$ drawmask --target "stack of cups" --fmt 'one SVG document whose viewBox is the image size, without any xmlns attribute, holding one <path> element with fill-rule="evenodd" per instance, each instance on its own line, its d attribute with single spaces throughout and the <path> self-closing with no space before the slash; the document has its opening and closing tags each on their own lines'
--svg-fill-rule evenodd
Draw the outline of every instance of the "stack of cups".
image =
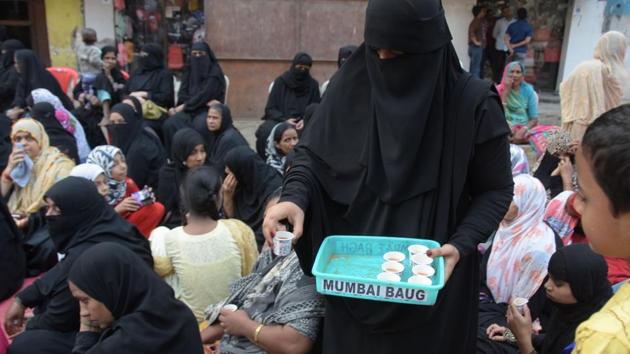
<svg viewBox="0 0 630 354">
<path fill-rule="evenodd" d="M 377 277 L 378 280 L 397 282 L 401 280 L 401 275 L 404 270 L 404 266 L 402 263 L 405 259 L 405 254 L 400 252 L 387 252 L 383 257 L 385 261 L 382 265 L 382 272 Z"/>
<path fill-rule="evenodd" d="M 413 276 L 408 279 L 408 282 L 417 284 L 428 285 L 433 284 L 431 279 L 435 274 L 435 269 L 431 266 L 433 259 L 426 254 L 429 248 L 423 245 L 417 244 L 408 247 L 409 256 L 411 263 Z"/>
</svg>

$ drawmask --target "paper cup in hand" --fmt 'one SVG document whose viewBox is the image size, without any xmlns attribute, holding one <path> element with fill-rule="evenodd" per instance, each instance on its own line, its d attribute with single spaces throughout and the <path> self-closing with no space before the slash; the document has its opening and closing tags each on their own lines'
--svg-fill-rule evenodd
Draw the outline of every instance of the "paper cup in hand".
<svg viewBox="0 0 630 354">
<path fill-rule="evenodd" d="M 292 249 L 292 242 L 295 237 L 293 233 L 286 231 L 277 231 L 273 239 L 273 251 L 275 255 L 280 256 L 286 256 L 290 254 Z"/>
<path fill-rule="evenodd" d="M 524 314 L 524 309 L 525 307 L 528 303 L 528 299 L 520 297 L 518 297 L 514 299 L 512 303 L 523 316 Z"/>
<path fill-rule="evenodd" d="M 221 309 L 231 311 L 233 312 L 238 310 L 238 306 L 234 304 L 228 304 L 222 307 L 224 308 Z"/>
</svg>

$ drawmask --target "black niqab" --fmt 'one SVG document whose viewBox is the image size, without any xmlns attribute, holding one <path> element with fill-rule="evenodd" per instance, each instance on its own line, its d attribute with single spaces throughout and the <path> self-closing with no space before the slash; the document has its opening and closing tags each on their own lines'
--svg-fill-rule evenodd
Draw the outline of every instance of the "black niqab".
<svg viewBox="0 0 630 354">
<path fill-rule="evenodd" d="M 206 56 L 196 57 L 191 57 L 190 62 L 190 86 L 189 91 L 193 93 L 204 90 L 208 80 L 213 77 L 217 78 L 222 84 L 224 92 L 225 90 L 225 78 L 222 70 L 215 55 L 207 43 L 203 42 L 197 42 L 192 45 L 191 50 L 206 51 Z"/>
<path fill-rule="evenodd" d="M 21 87 L 18 87 L 16 94 L 16 100 L 19 97 L 23 102 L 33 90 L 40 88 L 44 88 L 48 90 L 54 95 L 58 97 L 66 109 L 70 110 L 74 109 L 72 102 L 61 88 L 58 82 L 53 75 L 48 72 L 42 65 L 33 51 L 29 49 L 23 49 L 15 51 L 15 58 L 19 67 L 21 72 L 19 74 Z M 24 104 L 24 102 L 19 103 Z"/>
<path fill-rule="evenodd" d="M 174 90 L 172 73 L 168 69 L 164 67 L 164 56 L 161 47 L 156 44 L 150 43 L 143 46 L 142 49 L 147 55 L 138 59 L 139 63 L 139 67 L 133 72 L 127 84 L 126 91 L 128 93 L 140 91 L 144 91 L 148 93 L 148 98 L 155 103 L 164 108 L 169 108 L 174 106 Z"/>
<path fill-rule="evenodd" d="M 138 69 L 140 73 L 160 69 L 164 67 L 164 57 L 162 49 L 159 45 L 153 43 L 149 43 L 142 46 L 141 51 L 142 52 L 146 53 L 146 55 L 139 58 L 140 67 Z"/>
<path fill-rule="evenodd" d="M 50 145 L 56 147 L 70 158 L 77 163 L 79 163 L 78 149 L 75 137 L 64 128 L 55 116 L 55 109 L 53 105 L 47 102 L 39 102 L 41 103 L 34 104 L 31 110 L 32 116 L 44 126 L 45 130 L 49 137 Z"/>
<path fill-rule="evenodd" d="M 548 329 L 545 335 L 541 352 L 543 354 L 561 353 L 565 347 L 574 341 L 575 330 L 579 324 L 586 320 L 606 303 L 612 295 L 612 290 L 607 278 L 608 267 L 604 258 L 593 252 L 588 244 L 574 244 L 557 250 L 551 258 L 548 265 L 549 274 L 556 280 L 564 281 L 568 283 L 578 304 L 568 305 L 554 303 L 555 309 L 549 322 Z"/>
<path fill-rule="evenodd" d="M 225 164 L 233 173 L 238 183 L 234 195 L 235 217 L 241 220 L 247 224 L 256 232 L 261 227 L 264 214 L 264 209 L 268 198 L 282 183 L 282 179 L 275 169 L 268 165 L 252 150 L 246 146 L 239 146 L 228 152 L 225 157 Z"/>
<path fill-rule="evenodd" d="M 103 243 L 89 249 L 77 260 L 71 269 L 68 278 L 80 289 L 91 297 L 104 304 L 114 317 L 112 326 L 104 330 L 99 340 L 88 352 L 93 354 L 108 353 L 128 354 L 157 353 L 203 353 L 200 334 L 195 317 L 187 306 L 174 298 L 173 290 L 149 267 L 138 257 L 127 249 L 112 243 Z"/>
<path fill-rule="evenodd" d="M 309 54 L 302 52 L 295 54 L 290 69 L 283 74 L 281 78 L 287 86 L 295 92 L 297 96 L 303 96 L 308 94 L 312 78 L 310 74 L 310 68 L 312 65 L 313 61 Z M 309 70 L 303 70 L 296 68 L 296 65 L 305 65 L 309 66 Z"/>
<path fill-rule="evenodd" d="M 357 46 L 353 45 L 346 45 L 348 46 L 341 47 L 339 50 L 337 64 L 339 69 L 343 64 L 358 48 Z"/>
<path fill-rule="evenodd" d="M 107 241 L 121 243 L 144 259 L 146 263 L 152 265 L 153 261 L 147 240 L 139 233 L 135 227 L 121 218 L 99 193 L 93 182 L 79 177 L 68 177 L 54 184 L 46 194 L 46 198 L 50 198 L 61 211 L 60 215 L 52 216 L 46 216 L 51 237 L 60 253 L 72 252 L 73 248 L 80 246 L 84 249 L 88 246 Z"/>
<path fill-rule="evenodd" d="M 5 115 L 0 115 L 0 168 L 3 172 L 8 163 L 8 158 L 12 151 L 11 130 L 12 123 L 9 118 Z"/>
<path fill-rule="evenodd" d="M 24 279 L 26 271 L 26 260 L 22 242 L 22 234 L 15 224 L 12 216 L 4 201 L 0 199 L 0 285 L 0 302 L 12 296 L 21 285 Z"/>
<path fill-rule="evenodd" d="M 138 135 L 142 133 L 143 128 L 142 121 L 139 114 L 130 105 L 123 103 L 119 103 L 112 107 L 111 112 L 120 114 L 126 122 L 122 124 L 114 124 L 110 126 L 112 137 L 112 143 L 123 151 L 124 154 L 127 154 L 131 146 Z"/>
<path fill-rule="evenodd" d="M 3 70 L 8 70 L 14 66 L 15 61 L 15 52 L 24 48 L 23 44 L 18 40 L 14 39 L 10 39 L 3 42 L 1 47 L 2 53 L 1 57 L 2 65 Z"/>
</svg>

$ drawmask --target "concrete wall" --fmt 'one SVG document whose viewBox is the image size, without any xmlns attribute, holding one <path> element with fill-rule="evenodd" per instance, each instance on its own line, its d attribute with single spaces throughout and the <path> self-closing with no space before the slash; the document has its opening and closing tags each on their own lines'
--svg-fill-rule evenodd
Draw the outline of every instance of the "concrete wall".
<svg viewBox="0 0 630 354">
<path fill-rule="evenodd" d="M 464 69 L 468 70 L 470 61 L 467 51 L 468 51 L 468 27 L 473 18 L 471 11 L 476 2 L 475 0 L 443 0 L 443 4 L 449 27 L 453 37 L 453 44 Z"/>
<path fill-rule="evenodd" d="M 596 43 L 602 34 L 609 30 L 616 30 L 624 33 L 630 37 L 630 13 L 626 10 L 630 5 L 629 1 L 617 0 L 611 1 L 573 0 L 572 5 L 567 32 L 565 32 L 565 47 L 563 51 L 563 56 L 564 60 L 563 65 L 559 73 L 558 84 L 573 71 L 577 65 L 584 61 L 592 58 Z M 630 49 L 626 56 L 626 66 L 630 71 Z M 617 4 L 624 5 L 625 2 L 626 7 L 621 7 L 620 11 L 615 10 Z M 626 99 L 630 98 L 630 91 L 626 85 Z"/>
<path fill-rule="evenodd" d="M 76 67 L 76 56 L 72 47 L 73 35 L 75 31 L 83 26 L 82 0 L 45 0 L 49 47 L 52 66 L 65 66 Z"/>
<path fill-rule="evenodd" d="M 107 39 L 114 40 L 115 36 L 114 31 L 114 14 L 112 0 L 83 0 L 84 10 L 85 26 L 95 29 L 97 33 L 99 41 Z"/>
</svg>

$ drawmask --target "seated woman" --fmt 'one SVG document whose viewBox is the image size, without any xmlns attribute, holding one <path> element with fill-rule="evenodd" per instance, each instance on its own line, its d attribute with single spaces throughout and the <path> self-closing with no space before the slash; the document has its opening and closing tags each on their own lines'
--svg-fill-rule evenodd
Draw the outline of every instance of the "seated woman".
<svg viewBox="0 0 630 354">
<path fill-rule="evenodd" d="M 356 51 L 358 47 L 355 45 L 349 45 L 339 48 L 337 64 L 339 70 L 341 67 L 350 56 Z M 322 97 L 326 91 L 327 88 L 330 82 L 330 80 L 328 80 L 322 84 L 320 88 L 320 93 Z"/>
<path fill-rule="evenodd" d="M 98 165 L 89 163 L 86 163 L 75 166 L 70 172 L 70 176 L 79 177 L 86 179 L 93 182 L 97 188 L 98 192 L 103 196 L 106 201 L 108 201 L 110 191 L 107 177 L 104 170 Z"/>
<path fill-rule="evenodd" d="M 512 171 L 513 177 L 514 177 L 520 174 L 530 174 L 529 163 L 528 158 L 524 150 L 520 147 L 518 145 L 510 144 L 510 152 Z"/>
<path fill-rule="evenodd" d="M 256 153 L 246 146 L 239 146 L 228 152 L 225 158 L 226 174 L 222 189 L 223 201 L 223 207 L 227 217 L 241 220 L 254 230 L 259 250 L 264 242 L 264 238 L 262 234 L 262 223 L 264 216 L 264 208 L 271 194 L 282 185 L 282 177 L 270 166 L 265 163 Z"/>
<path fill-rule="evenodd" d="M 197 325 L 192 313 L 185 305 L 173 297 L 173 291 L 153 271 L 142 259 L 126 248 L 113 243 L 104 242 L 89 249 L 76 261 L 68 276 L 70 291 L 81 306 L 81 324 L 72 353 L 76 354 L 91 353 L 135 353 L 139 354 L 162 353 L 175 353 L 202 354 L 203 350 Z"/>
<path fill-rule="evenodd" d="M 236 282 L 232 285 L 229 296 L 206 309 L 206 320 L 210 325 L 201 331 L 204 344 L 211 344 L 221 339 L 219 353 L 290 353 L 294 354 L 311 353 L 320 331 L 324 313 L 324 298 L 316 292 L 314 279 L 304 275 L 295 252 L 283 257 L 276 257 L 269 247 L 265 247 L 260 255 L 252 273 Z M 270 198 L 268 207 L 277 203 L 280 197 L 280 188 Z M 236 305 L 239 309 L 233 312 L 222 308 L 228 304 Z"/>
<path fill-rule="evenodd" d="M 194 128 L 204 136 L 208 150 L 208 160 L 218 171 L 223 171 L 225 164 L 224 160 L 227 153 L 234 148 L 240 146 L 249 146 L 246 140 L 237 128 L 233 124 L 231 112 L 228 106 L 220 103 L 215 103 L 210 105 L 206 119 L 199 119 L 194 122 Z"/>
<path fill-rule="evenodd" d="M 528 130 L 534 127 L 538 124 L 538 97 L 532 85 L 524 81 L 525 69 L 521 63 L 516 61 L 508 64 L 505 69 L 501 83 L 496 86 L 504 106 L 506 118 L 512 130 L 513 138 L 513 142 L 518 144 L 527 143 Z"/>
<path fill-rule="evenodd" d="M 547 268 L 550 257 L 562 244 L 553 231 L 543 220 L 546 201 L 546 193 L 541 183 L 530 175 L 522 174 L 514 177 L 514 198 L 493 240 L 490 248 L 483 256 L 481 266 L 481 279 L 479 313 L 479 327 L 477 347 L 477 353 L 510 352 L 510 348 L 502 348 L 506 345 L 489 340 L 486 333 L 487 328 L 492 324 L 506 325 L 505 316 L 508 304 L 518 297 L 528 299 L 533 318 L 537 318 L 545 305 L 544 289 L 542 285 L 547 274 Z"/>
<path fill-rule="evenodd" d="M 91 146 L 106 145 L 108 136 L 107 130 L 104 126 L 109 123 L 109 116 L 112 106 L 121 102 L 126 81 L 117 65 L 117 52 L 115 48 L 111 46 L 106 46 L 101 49 L 101 58 L 103 65 L 101 71 L 90 85 L 77 84 L 73 92 L 75 103 L 79 107 L 75 111 L 79 120 L 86 130 L 88 141 Z"/>
<path fill-rule="evenodd" d="M 49 138 L 51 146 L 55 147 L 76 163 L 79 163 L 79 158 L 76 140 L 73 135 L 64 128 L 55 115 L 55 110 L 54 106 L 46 102 L 40 102 L 32 106 L 31 111 L 32 118 L 33 118 L 42 124 Z"/>
<path fill-rule="evenodd" d="M 45 206 L 44 195 L 53 184 L 68 175 L 74 166 L 73 162 L 56 148 L 50 146 L 49 139 L 44 127 L 34 119 L 24 118 L 17 121 L 12 127 L 11 136 L 14 145 L 7 167 L 2 174 L 1 185 L 2 196 L 8 199 L 8 206 L 12 215 L 17 218 L 17 224 L 19 228 L 26 229 L 29 224 L 29 217 L 36 219 L 41 208 Z"/>
<path fill-rule="evenodd" d="M 183 225 L 183 218 L 181 212 L 180 197 L 180 190 L 186 174 L 190 169 L 204 165 L 207 161 L 205 142 L 200 134 L 194 130 L 189 128 L 184 128 L 175 134 L 171 153 L 172 159 L 160 170 L 158 187 L 156 195 L 158 200 L 165 206 L 165 216 L 161 225 L 171 228 Z"/>
<path fill-rule="evenodd" d="M 31 285 L 18 293 L 6 314 L 5 325 L 8 335 L 15 335 L 21 332 L 14 340 L 9 352 L 13 354 L 26 353 L 62 353 L 67 354 L 72 350 L 76 333 L 79 329 L 79 304 L 74 300 L 68 287 L 67 277 L 71 267 L 83 252 L 97 244 L 104 242 L 113 242 L 119 244 L 121 248 L 137 256 L 140 262 L 152 267 L 153 263 L 148 242 L 140 235 L 134 227 L 119 217 L 103 199 L 92 182 L 76 177 L 67 177 L 54 185 L 46 194 L 45 200 L 48 205 L 46 215 L 51 237 L 58 252 L 66 255 L 59 263 Z M 25 308 L 35 308 L 35 316 L 27 322 L 24 316 Z"/>
<path fill-rule="evenodd" d="M 26 262 L 25 255 L 22 243 L 22 234 L 16 226 L 11 214 L 4 201 L 0 199 L 0 285 L 0 303 L 13 295 L 22 285 L 26 271 Z M 2 337 L 3 333 L 0 333 L 0 337 Z"/>
<path fill-rule="evenodd" d="M 153 201 L 153 196 L 145 204 L 135 199 L 132 195 L 140 191 L 134 180 L 127 175 L 128 168 L 125 156 L 119 148 L 112 146 L 106 145 L 97 147 L 89 154 L 87 163 L 98 165 L 104 170 L 110 191 L 108 198 L 108 204 L 112 206 L 117 213 L 121 215 L 124 219 L 135 225 L 142 234 L 148 238 L 151 232 L 160 222 L 164 214 L 164 207 L 161 203 Z"/>
<path fill-rule="evenodd" d="M 24 113 L 27 106 L 26 98 L 30 95 L 33 90 L 40 88 L 46 89 L 59 99 L 67 110 L 73 109 L 73 105 L 71 101 L 61 88 L 58 82 L 53 75 L 48 72 L 40 62 L 34 52 L 29 49 L 22 49 L 15 52 L 16 69 L 19 75 L 18 85 L 15 89 L 15 96 L 10 108 L 7 112 L 7 116 L 13 120 L 17 119 Z"/>
<path fill-rule="evenodd" d="M 86 135 L 84 130 L 78 119 L 68 110 L 63 105 L 59 98 L 46 89 L 42 88 L 33 90 L 27 100 L 27 104 L 31 107 L 38 103 L 46 102 L 53 105 L 55 109 L 55 116 L 65 129 L 73 135 L 77 143 L 78 154 L 81 162 L 84 162 L 90 151 L 90 146 L 87 141 Z"/>
<path fill-rule="evenodd" d="M 19 79 L 18 73 L 15 67 L 15 51 L 19 50 L 24 48 L 23 44 L 17 39 L 8 39 L 2 43 L 1 49 L 0 62 L 0 112 L 4 112 L 11 107 L 11 103 L 13 102 Z"/>
<path fill-rule="evenodd" d="M 543 324 L 543 332 L 539 334 L 533 334 L 532 325 L 532 316 L 526 304 L 522 314 L 513 304 L 508 307 L 507 316 L 508 328 L 494 324 L 488 328 L 488 337 L 496 341 L 510 341 L 518 345 L 518 352 L 522 354 L 529 354 L 535 352 L 542 354 L 564 353 L 565 348 L 574 341 L 575 331 L 579 324 L 586 320 L 603 306 L 612 295 L 612 289 L 606 278 L 607 267 L 603 257 L 593 252 L 587 244 L 573 245 L 560 249 L 551 257 L 548 267 L 549 279 L 545 282 L 546 295 L 554 307 L 549 322 Z"/>
<path fill-rule="evenodd" d="M 293 125 L 300 131 L 304 124 L 300 122 L 304 117 L 305 110 L 308 105 L 312 103 L 320 102 L 319 83 L 311 77 L 310 72 L 313 61 L 309 54 L 301 52 L 296 54 L 290 68 L 274 81 L 272 90 L 269 95 L 263 118 L 264 122 L 259 126 L 256 132 L 256 149 L 259 155 L 264 159 L 267 138 L 275 125 L 282 122 L 287 121 Z"/>
<path fill-rule="evenodd" d="M 269 136 L 267 143 L 266 154 L 267 156 L 266 163 L 275 169 L 282 175 L 284 174 L 284 168 L 287 155 L 292 151 L 299 141 L 298 133 L 294 126 L 286 122 L 280 123 L 275 126 Z"/>
<path fill-rule="evenodd" d="M 199 322 L 203 322 L 203 315 L 206 307 L 221 300 L 229 294 L 229 286 L 236 280 L 250 273 L 258 253 L 253 231 L 239 220 L 229 219 L 220 220 L 220 199 L 221 179 L 219 173 L 209 166 L 201 166 L 189 171 L 184 183 L 182 198 L 186 212 L 186 225 L 170 230 L 164 227 L 157 228 L 151 235 L 151 245 L 155 261 L 155 269 L 158 275 L 166 278 L 167 282 L 175 289 L 175 297 L 190 307 Z"/>
<path fill-rule="evenodd" d="M 162 145 L 159 138 L 152 132 L 143 127 L 143 120 L 140 114 L 132 106 L 125 103 L 119 103 L 113 107 L 110 115 L 110 119 L 113 124 L 111 127 L 112 139 L 112 145 L 116 146 L 121 149 L 126 157 L 129 169 L 128 174 L 131 179 L 139 186 L 148 186 L 157 190 L 159 171 L 166 161 L 166 156 Z"/>
</svg>

